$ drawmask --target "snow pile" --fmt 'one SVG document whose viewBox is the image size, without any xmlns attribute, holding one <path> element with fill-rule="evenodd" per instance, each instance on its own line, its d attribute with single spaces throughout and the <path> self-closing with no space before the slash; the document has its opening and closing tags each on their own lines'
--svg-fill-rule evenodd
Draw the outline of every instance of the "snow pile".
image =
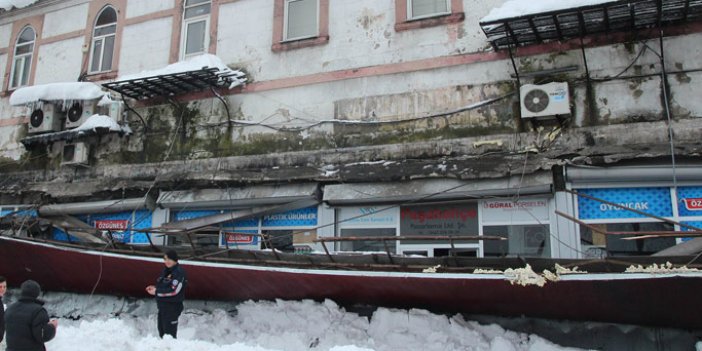
<svg viewBox="0 0 702 351">
<path fill-rule="evenodd" d="M 108 116 L 95 114 L 90 117 L 78 127 L 73 130 L 76 131 L 81 131 L 94 130 L 98 128 L 106 128 L 111 131 L 124 132 L 131 135 L 131 129 L 127 126 L 120 126 L 115 120 Z"/>
<path fill-rule="evenodd" d="M 1 8 L 7 11 L 11 10 L 13 7 L 17 8 L 21 8 L 29 6 L 38 1 L 39 0 L 0 0 L 0 8 Z"/>
<path fill-rule="evenodd" d="M 228 89 L 233 88 L 244 83 L 247 79 L 244 73 L 238 70 L 232 70 L 223 63 L 219 57 L 209 54 L 203 54 L 184 61 L 177 62 L 160 69 L 140 72 L 140 73 L 117 77 L 117 81 L 127 81 L 159 76 L 179 73 L 198 70 L 205 68 L 218 68 L 220 74 L 234 74 L 230 78 L 232 82 Z"/>
<path fill-rule="evenodd" d="M 625 272 L 629 273 L 680 273 L 699 272 L 699 270 L 695 268 L 689 268 L 685 266 L 677 267 L 673 266 L 670 262 L 665 262 L 667 263 L 659 265 L 655 264 L 645 267 L 639 265 L 637 266 L 633 265 L 628 267 Z"/>
<path fill-rule="evenodd" d="M 422 271 L 424 273 L 437 273 L 437 269 L 438 269 L 442 266 L 440 265 L 435 265 L 437 266 L 429 267 L 427 268 Z"/>
<path fill-rule="evenodd" d="M 541 287 L 545 286 L 546 280 L 542 275 L 540 275 L 534 271 L 528 263 L 524 268 L 520 268 L 514 269 L 510 268 L 504 271 L 505 277 L 509 280 L 512 285 L 517 284 L 523 286 L 535 285 Z"/>
<path fill-rule="evenodd" d="M 540 13 L 587 6 L 605 3 L 614 2 L 613 0 L 540 0 L 536 1 L 532 0 L 510 0 L 505 2 L 502 6 L 492 9 L 487 16 L 483 17 L 479 22 L 488 22 Z"/>
<path fill-rule="evenodd" d="M 66 106 L 71 104 L 69 102 L 77 100 L 90 100 L 102 98 L 106 94 L 98 85 L 87 82 L 67 82 L 65 83 L 53 83 L 20 88 L 13 92 L 10 98 L 10 104 L 14 106 L 26 105 L 43 101 L 63 101 Z"/>
<path fill-rule="evenodd" d="M 257 302 L 249 301 L 239 304 L 221 302 L 213 309 L 193 309 L 192 305 L 205 302 L 185 301 L 186 309 L 179 321 L 178 340 L 167 337 L 161 340 L 157 335 L 154 299 L 132 301 L 136 306 L 120 307 L 130 313 L 123 312 L 117 317 L 104 312 L 100 315 L 83 316 L 78 320 L 60 318 L 57 337 L 46 345 L 52 351 L 188 350 L 193 351 L 271 351 L 275 350 L 296 351 L 310 350 L 331 351 L 384 351 L 407 350 L 442 351 L 466 350 L 505 351 L 559 351 L 576 349 L 560 347 L 538 336 L 508 331 L 497 325 L 481 325 L 477 322 L 467 321 L 460 315 L 451 317 L 433 314 L 424 310 L 401 310 L 378 308 L 370 318 L 351 313 L 329 300 L 323 302 L 303 301 L 273 301 Z M 53 314 L 57 309 L 76 311 L 118 308 L 122 304 L 117 298 L 103 297 L 81 300 L 70 294 L 48 294 L 46 308 Z"/>
</svg>

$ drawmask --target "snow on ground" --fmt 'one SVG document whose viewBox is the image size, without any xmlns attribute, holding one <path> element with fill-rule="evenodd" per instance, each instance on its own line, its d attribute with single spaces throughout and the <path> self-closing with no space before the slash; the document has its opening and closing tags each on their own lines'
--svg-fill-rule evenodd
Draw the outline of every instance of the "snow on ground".
<svg viewBox="0 0 702 351">
<path fill-rule="evenodd" d="M 220 302 L 186 301 L 186 309 L 180 319 L 178 339 L 158 338 L 156 327 L 156 309 L 154 300 L 130 300 L 104 296 L 85 296 L 53 293 L 44 295 L 49 313 L 60 316 L 57 337 L 46 345 L 50 351 L 75 351 L 90 350 L 115 351 L 132 350 L 245 351 L 300 350 L 359 351 L 421 350 L 426 351 L 475 350 L 488 351 L 557 351 L 578 349 L 560 347 L 538 336 L 508 331 L 496 325 L 484 325 L 466 320 L 460 315 L 452 316 L 436 315 L 423 310 L 401 310 L 378 308 L 370 318 L 348 311 L 329 300 L 323 302 L 303 301 L 249 301 L 238 304 Z"/>
<path fill-rule="evenodd" d="M 509 0 L 499 7 L 492 9 L 487 16 L 483 17 L 479 22 L 486 22 L 528 15 L 539 13 L 586 6 L 595 5 L 603 3 L 613 2 L 615 0 L 540 0 L 536 1 L 532 0 Z"/>
</svg>

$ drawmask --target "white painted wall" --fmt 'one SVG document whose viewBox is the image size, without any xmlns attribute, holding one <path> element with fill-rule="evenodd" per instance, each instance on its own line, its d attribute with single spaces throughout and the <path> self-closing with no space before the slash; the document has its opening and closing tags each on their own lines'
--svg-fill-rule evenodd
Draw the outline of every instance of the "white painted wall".
<svg viewBox="0 0 702 351">
<path fill-rule="evenodd" d="M 41 38 L 49 38 L 55 36 L 80 30 L 84 30 L 88 26 L 87 22 L 88 12 L 88 3 L 70 7 L 47 13 L 45 14 Z"/>
<path fill-rule="evenodd" d="M 39 47 L 37 66 L 34 85 L 58 82 L 73 82 L 77 80 L 81 70 L 82 53 L 81 49 L 84 42 L 84 37 L 80 37 L 43 45 Z"/>
<path fill-rule="evenodd" d="M 172 0 L 128 0 L 126 8 L 126 17 L 131 18 L 140 16 L 164 10 L 168 10 L 173 8 L 176 2 Z"/>
<path fill-rule="evenodd" d="M 12 24 L 6 24 L 0 26 L 0 48 L 2 48 L 9 47 L 12 33 L 11 34 L 12 28 Z"/>
<path fill-rule="evenodd" d="M 171 40 L 172 22 L 172 18 L 163 18 L 125 27 L 123 33 L 121 53 L 119 68 L 119 74 L 124 75 L 142 72 L 141 71 L 161 68 L 168 65 L 168 60 Z"/>
</svg>

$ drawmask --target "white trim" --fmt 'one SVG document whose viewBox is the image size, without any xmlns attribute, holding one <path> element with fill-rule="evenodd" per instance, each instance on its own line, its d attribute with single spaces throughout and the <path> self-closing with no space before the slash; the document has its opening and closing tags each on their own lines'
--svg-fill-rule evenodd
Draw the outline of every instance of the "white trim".
<svg viewBox="0 0 702 351">
<path fill-rule="evenodd" d="M 209 33 L 210 29 L 211 11 L 212 1 L 204 2 L 192 5 L 186 6 L 185 1 L 183 3 L 183 14 L 181 20 L 182 20 L 180 52 L 179 56 L 181 61 L 208 52 L 210 37 Z M 197 23 L 202 21 L 206 22 L 205 24 L 203 43 L 203 49 L 202 51 L 186 54 L 187 36 L 187 30 L 189 25 Z M 206 14 L 186 19 L 185 16 L 187 9 L 200 6 L 208 3 L 210 4 L 210 11 Z"/>
<path fill-rule="evenodd" d="M 36 48 L 37 33 L 32 26 L 26 26 L 20 31 L 15 44 L 12 59 L 12 67 L 10 73 L 10 79 L 9 88 L 12 89 L 26 86 L 29 82 L 33 57 L 33 54 Z M 31 29 L 33 33 L 33 40 L 19 44 L 19 41 L 22 35 L 27 29 Z M 15 71 L 17 68 L 17 61 L 22 59 L 22 63 L 20 66 L 20 80 L 19 84 L 15 84 L 15 75 Z M 18 47 L 23 46 L 31 46 L 31 50 L 27 53 L 17 55 Z M 29 61 L 29 72 L 24 71 L 25 61 L 28 57 Z M 25 73 L 28 74 L 26 78 L 27 82 L 23 85 L 21 82 Z"/>
<path fill-rule="evenodd" d="M 107 5 L 98 14 L 95 19 L 95 22 L 93 26 L 91 45 L 89 49 L 88 73 L 92 74 L 112 71 L 112 66 L 114 63 L 114 52 L 116 43 L 117 21 L 98 26 L 96 24 L 100 17 L 108 8 L 113 10 L 117 17 L 117 11 L 114 7 Z M 114 37 L 112 51 L 112 63 L 110 67 L 106 69 L 102 67 L 104 56 L 106 39 L 109 37 Z M 93 58 L 95 46 L 98 41 L 102 41 L 99 60 L 98 70 L 94 71 L 92 70 Z M 94 34 L 99 30 L 111 26 L 115 26 L 114 33 L 97 36 Z"/>
</svg>

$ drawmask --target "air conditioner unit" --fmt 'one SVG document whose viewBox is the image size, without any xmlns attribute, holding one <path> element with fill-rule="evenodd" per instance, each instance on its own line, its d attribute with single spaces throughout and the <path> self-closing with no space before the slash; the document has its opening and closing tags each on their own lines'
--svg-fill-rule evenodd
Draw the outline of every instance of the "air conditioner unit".
<svg viewBox="0 0 702 351">
<path fill-rule="evenodd" d="M 98 105 L 98 100 L 81 100 L 72 104 L 68 109 L 66 114 L 65 129 L 72 129 L 77 127 L 84 123 L 88 118 L 97 113 Z"/>
<path fill-rule="evenodd" d="M 62 151 L 62 158 L 61 165 L 87 165 L 88 163 L 89 147 L 83 142 L 78 142 L 71 144 L 65 144 Z"/>
<path fill-rule="evenodd" d="M 51 132 L 56 132 L 61 130 L 61 122 L 63 114 L 57 106 L 51 103 L 44 102 L 41 107 L 33 110 L 30 115 L 30 119 L 28 131 L 29 134 L 33 134 Z"/>
<path fill-rule="evenodd" d="M 564 82 L 555 82 L 541 85 L 526 84 L 520 87 L 521 115 L 522 118 L 529 118 L 570 114 L 570 101 L 569 96 L 568 83 Z"/>
<path fill-rule="evenodd" d="M 111 101 L 108 107 L 109 109 L 108 113 L 109 117 L 110 117 L 117 122 L 123 122 L 124 120 L 124 103 L 121 101 Z"/>
</svg>

